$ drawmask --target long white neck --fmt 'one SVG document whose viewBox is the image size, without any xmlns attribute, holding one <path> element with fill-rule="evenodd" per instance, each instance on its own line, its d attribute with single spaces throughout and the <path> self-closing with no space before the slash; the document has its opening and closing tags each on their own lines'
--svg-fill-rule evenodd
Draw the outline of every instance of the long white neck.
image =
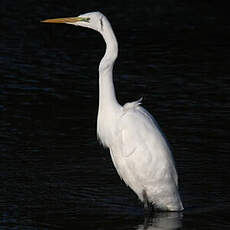
<svg viewBox="0 0 230 230">
<path fill-rule="evenodd" d="M 97 133 L 98 137 L 103 145 L 108 147 L 114 137 L 113 138 L 114 132 L 115 127 L 116 129 L 116 120 L 120 113 L 122 107 L 118 103 L 116 97 L 113 81 L 113 66 L 118 54 L 118 46 L 116 38 L 111 27 L 110 23 L 105 19 L 103 24 L 103 29 L 101 33 L 105 41 L 106 45 L 106 50 L 105 54 L 100 63 L 99 68 L 99 105 L 97 121 Z"/>
<path fill-rule="evenodd" d="M 99 68 L 99 111 L 102 109 L 106 109 L 106 107 L 110 109 L 114 109 L 119 106 L 116 97 L 113 80 L 113 66 L 118 54 L 118 46 L 116 38 L 114 34 L 111 26 L 109 22 L 106 20 L 103 26 L 103 28 L 102 35 L 105 41 L 106 45 L 106 49 L 105 54 L 100 63 Z"/>
</svg>

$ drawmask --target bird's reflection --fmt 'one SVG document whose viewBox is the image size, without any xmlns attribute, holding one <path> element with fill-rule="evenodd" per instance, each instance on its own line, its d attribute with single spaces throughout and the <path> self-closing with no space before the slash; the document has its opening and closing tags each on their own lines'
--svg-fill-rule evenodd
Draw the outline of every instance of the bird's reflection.
<svg viewBox="0 0 230 230">
<path fill-rule="evenodd" d="M 155 216 L 150 217 L 146 217 L 143 225 L 139 225 L 137 228 L 137 230 L 158 230 L 156 229 L 163 230 L 173 230 L 178 229 L 182 227 L 182 222 L 183 214 L 179 212 L 163 212 L 161 213 L 157 213 L 153 215 Z"/>
</svg>

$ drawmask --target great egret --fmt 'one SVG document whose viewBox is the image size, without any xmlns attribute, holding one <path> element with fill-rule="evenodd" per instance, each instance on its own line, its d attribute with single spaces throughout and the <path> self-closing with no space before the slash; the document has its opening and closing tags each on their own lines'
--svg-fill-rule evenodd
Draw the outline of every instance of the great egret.
<svg viewBox="0 0 230 230">
<path fill-rule="evenodd" d="M 97 134 L 102 144 L 110 149 L 111 158 L 118 173 L 124 181 L 137 195 L 144 204 L 145 210 L 148 210 L 149 204 L 152 204 L 155 209 L 170 211 L 180 211 L 184 209 L 178 191 L 178 178 L 171 152 L 166 140 L 156 121 L 144 108 L 140 106 L 141 100 L 135 101 L 121 106 L 117 101 L 113 81 L 113 66 L 118 54 L 118 43 L 108 20 L 101 12 L 91 12 L 75 17 L 60 18 L 54 19 L 48 19 L 41 22 L 50 23 L 63 23 L 90 28 L 99 32 L 104 38 L 106 45 L 106 50 L 104 56 L 101 61 L 99 67 L 99 105 L 97 121 Z"/>
</svg>

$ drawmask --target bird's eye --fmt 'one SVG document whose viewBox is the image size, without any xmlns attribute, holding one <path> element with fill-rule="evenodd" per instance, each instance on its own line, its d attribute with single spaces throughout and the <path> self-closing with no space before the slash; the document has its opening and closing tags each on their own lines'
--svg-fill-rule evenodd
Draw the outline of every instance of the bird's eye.
<svg viewBox="0 0 230 230">
<path fill-rule="evenodd" d="M 90 20 L 89 16 L 88 18 L 81 18 L 81 21 L 85 22 L 89 22 Z"/>
</svg>

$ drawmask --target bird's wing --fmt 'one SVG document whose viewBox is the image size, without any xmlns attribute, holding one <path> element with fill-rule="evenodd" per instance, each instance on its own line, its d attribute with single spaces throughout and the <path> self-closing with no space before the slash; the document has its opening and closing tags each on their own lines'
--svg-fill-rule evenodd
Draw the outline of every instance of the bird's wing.
<svg viewBox="0 0 230 230">
<path fill-rule="evenodd" d="M 154 144 L 155 145 L 159 145 L 155 147 L 163 146 L 167 145 L 164 138 L 162 133 L 153 117 L 142 107 L 138 105 L 131 107 L 129 102 L 127 110 L 127 104 L 124 106 L 126 110 L 119 123 L 119 128 L 123 150 L 122 153 L 125 158 L 135 153 L 138 148 L 142 148 L 143 150 L 148 151 L 149 145 L 150 143 L 152 148 Z"/>
<path fill-rule="evenodd" d="M 119 125 L 120 134 L 119 141 L 122 156 L 129 159 L 129 162 L 132 162 L 133 166 L 137 169 L 135 170 L 144 169 L 146 165 L 149 169 L 149 170 L 146 167 L 146 172 L 152 169 L 154 167 L 156 171 L 165 172 L 165 168 L 169 168 L 172 173 L 173 171 L 174 178 L 177 184 L 177 174 L 174 166 L 174 162 L 169 148 L 166 140 L 153 117 L 141 106 L 138 105 L 128 109 L 121 118 Z"/>
</svg>

